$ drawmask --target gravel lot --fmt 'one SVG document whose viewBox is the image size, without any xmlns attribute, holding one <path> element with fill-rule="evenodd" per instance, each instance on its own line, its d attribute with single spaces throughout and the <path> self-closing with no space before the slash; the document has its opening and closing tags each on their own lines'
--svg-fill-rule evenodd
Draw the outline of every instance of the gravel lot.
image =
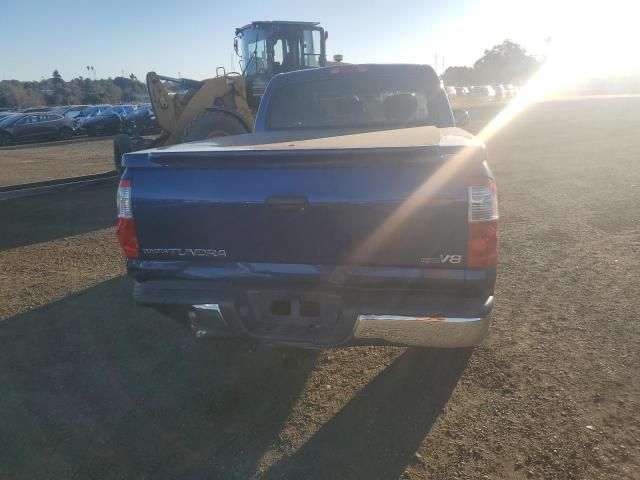
<svg viewBox="0 0 640 480">
<path fill-rule="evenodd" d="M 69 143 L 65 142 L 24 145 L 19 145 L 13 148 L 0 148 L 0 167 L 2 171 L 0 178 L 0 186 L 18 184 L 107 172 L 114 169 L 113 156 L 113 139 L 81 139 Z"/>
<path fill-rule="evenodd" d="M 352 348 L 307 353 L 194 338 L 169 320 L 133 305 L 114 236 L 112 187 L 0 203 L 0 373 L 0 478 L 330 479 L 494 479 L 640 479 L 640 326 L 637 313 L 640 309 L 640 137 L 640 99 L 617 98 L 550 102 L 530 108 L 488 142 L 492 166 L 500 184 L 502 253 L 491 338 L 467 356 L 397 348 Z M 472 113 L 476 132 L 493 112 L 487 109 Z M 93 153 L 76 151 L 77 158 L 91 158 Z"/>
</svg>

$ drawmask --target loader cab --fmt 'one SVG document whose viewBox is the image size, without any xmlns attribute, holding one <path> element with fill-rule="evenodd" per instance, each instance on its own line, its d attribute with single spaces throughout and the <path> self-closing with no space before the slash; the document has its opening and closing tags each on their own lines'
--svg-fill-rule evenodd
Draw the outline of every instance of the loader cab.
<svg viewBox="0 0 640 480">
<path fill-rule="evenodd" d="M 326 60 L 326 46 L 327 32 L 316 22 L 258 21 L 237 29 L 234 44 L 235 51 L 242 59 L 242 67 L 247 87 L 247 101 L 253 110 L 257 109 L 261 97 L 270 79 L 277 74 L 291 71 L 325 66 Z"/>
</svg>

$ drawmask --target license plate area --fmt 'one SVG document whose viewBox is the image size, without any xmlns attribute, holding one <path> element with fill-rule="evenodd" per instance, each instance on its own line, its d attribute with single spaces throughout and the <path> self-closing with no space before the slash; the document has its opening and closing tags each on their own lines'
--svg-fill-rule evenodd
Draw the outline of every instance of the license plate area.
<svg viewBox="0 0 640 480">
<path fill-rule="evenodd" d="M 250 312 L 245 321 L 245 326 L 250 333 L 262 337 L 291 341 L 320 342 L 331 335 L 335 330 L 338 322 L 341 306 L 341 300 L 339 296 L 335 295 L 311 292 L 274 291 L 248 291 L 247 296 Z"/>
</svg>

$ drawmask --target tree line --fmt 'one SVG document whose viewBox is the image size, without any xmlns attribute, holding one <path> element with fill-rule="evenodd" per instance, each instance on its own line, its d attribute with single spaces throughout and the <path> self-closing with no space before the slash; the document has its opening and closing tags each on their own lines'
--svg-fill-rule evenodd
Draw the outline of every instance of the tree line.
<svg viewBox="0 0 640 480">
<path fill-rule="evenodd" d="M 54 70 L 50 78 L 39 81 L 25 81 L 9 80 L 0 82 L 0 108 L 22 108 L 27 106 L 112 103 L 131 102 L 145 100 L 147 95 L 146 86 L 134 76 L 94 80 L 80 76 L 66 82 L 58 70 Z M 483 56 L 474 63 L 473 67 L 457 66 L 449 67 L 442 76 L 444 83 L 448 85 L 460 86 L 493 83 L 507 83 L 522 84 L 534 73 L 540 63 L 535 57 L 528 54 L 522 46 L 506 39 L 503 43 L 485 51 Z"/>
<path fill-rule="evenodd" d="M 148 99 L 146 86 L 134 76 L 94 80 L 80 76 L 66 82 L 56 69 L 50 78 L 39 81 L 23 82 L 15 80 L 0 81 L 0 108 L 18 108 L 31 106 L 50 105 L 113 103 L 143 101 Z M 445 85 L 460 86 L 504 83 L 522 85 L 526 83 L 542 64 L 544 60 L 529 54 L 523 46 L 506 38 L 502 43 L 484 51 L 483 55 L 471 66 L 451 66 L 441 75 Z M 636 74 L 627 78 L 609 79 L 590 79 L 580 86 L 580 93 L 640 93 L 640 82 Z"/>
<path fill-rule="evenodd" d="M 54 70 L 50 78 L 39 81 L 28 81 L 8 80 L 0 81 L 0 108 L 22 108 L 32 106 L 49 106 L 79 104 L 93 104 L 108 103 L 112 104 L 143 101 L 147 98 L 147 92 L 146 85 L 138 80 L 133 74 L 128 77 L 119 77 L 95 80 L 80 76 L 68 81 L 64 80 L 58 70 Z"/>
<path fill-rule="evenodd" d="M 542 63 L 534 56 L 528 54 L 525 48 L 517 43 L 507 39 L 500 44 L 484 51 L 483 56 L 476 61 L 472 67 L 462 66 L 452 66 L 446 69 L 442 76 L 443 82 L 447 85 L 462 86 L 488 84 L 509 83 L 520 85 L 524 84 L 535 72 Z"/>
<path fill-rule="evenodd" d="M 542 65 L 546 59 L 528 54 L 524 47 L 508 39 L 500 44 L 484 51 L 483 56 L 476 61 L 472 67 L 462 66 L 453 66 L 446 69 L 441 77 L 445 85 L 458 86 L 493 84 L 507 84 L 524 85 Z M 624 94 L 640 94 L 640 72 L 631 69 L 629 72 L 612 75 L 605 70 L 560 87 L 557 94 L 581 95 Z"/>
</svg>

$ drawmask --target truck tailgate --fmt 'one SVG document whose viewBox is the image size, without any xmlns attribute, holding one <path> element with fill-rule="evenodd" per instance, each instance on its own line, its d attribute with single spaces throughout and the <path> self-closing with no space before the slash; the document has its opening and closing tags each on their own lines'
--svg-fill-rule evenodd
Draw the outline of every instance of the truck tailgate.
<svg viewBox="0 0 640 480">
<path fill-rule="evenodd" d="M 293 264 L 399 266 L 434 268 L 463 268 L 466 253 L 468 217 L 467 178 L 481 171 L 482 162 L 468 154 L 464 172 L 456 171 L 449 175 L 441 174 L 456 153 L 439 146 L 314 151 L 310 150 L 246 152 L 241 156 L 228 157 L 223 153 L 196 154 L 180 153 L 149 158 L 149 168 L 131 168 L 133 208 L 142 259 L 188 259 L 198 262 L 260 262 Z M 438 183 L 424 189 L 437 171 Z"/>
</svg>

